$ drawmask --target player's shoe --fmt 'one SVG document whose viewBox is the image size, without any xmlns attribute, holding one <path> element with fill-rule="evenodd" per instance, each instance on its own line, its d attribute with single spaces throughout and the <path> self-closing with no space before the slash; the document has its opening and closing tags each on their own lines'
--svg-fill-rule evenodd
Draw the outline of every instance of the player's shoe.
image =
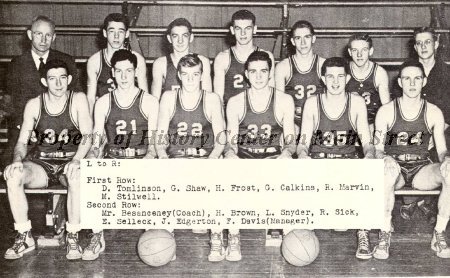
<svg viewBox="0 0 450 278">
<path fill-rule="evenodd" d="M 211 238 L 210 242 L 211 246 L 210 248 L 210 252 L 208 256 L 208 261 L 212 262 L 216 262 L 224 260 L 225 258 L 226 251 L 223 242 L 223 237 L 222 233 L 211 233 Z"/>
<path fill-rule="evenodd" d="M 192 233 L 197 234 L 206 234 L 208 232 L 207 229 L 192 229 Z"/>
<path fill-rule="evenodd" d="M 66 238 L 66 257 L 68 260 L 72 260 L 81 259 L 83 251 L 79 243 L 78 237 L 78 233 L 67 233 Z"/>
<path fill-rule="evenodd" d="M 105 249 L 105 241 L 103 231 L 98 232 L 100 233 L 93 233 L 89 236 L 91 237 L 89 245 L 85 248 L 82 254 L 82 260 L 94 260 L 98 258 L 100 253 L 104 251 Z"/>
<path fill-rule="evenodd" d="M 23 257 L 23 254 L 27 253 L 35 249 L 35 242 L 33 238 L 30 230 L 22 233 L 18 233 L 15 239 L 13 246 L 6 251 L 4 257 L 5 259 L 12 260 L 17 259 Z"/>
<path fill-rule="evenodd" d="M 391 233 L 390 232 L 380 231 L 379 236 L 379 241 L 378 245 L 374 248 L 373 255 L 376 259 L 388 259 L 389 255 L 389 250 L 391 237 Z"/>
<path fill-rule="evenodd" d="M 400 215 L 403 219 L 407 220 L 411 220 L 413 215 L 415 211 L 417 206 L 417 202 L 413 202 L 409 204 L 405 204 L 400 207 Z"/>
<path fill-rule="evenodd" d="M 367 230 L 358 230 L 357 235 L 358 241 L 358 245 L 356 253 L 356 258 L 366 260 L 371 258 L 372 254 L 370 250 L 370 246 L 369 231 Z"/>
<path fill-rule="evenodd" d="M 447 244 L 446 241 L 444 232 L 438 232 L 434 229 L 431 244 L 431 249 L 436 252 L 436 255 L 441 258 L 450 258 L 450 249 Z"/>
<path fill-rule="evenodd" d="M 240 241 L 240 234 L 228 234 L 228 246 L 226 250 L 226 260 L 229 261 L 239 261 L 242 259 Z"/>
</svg>

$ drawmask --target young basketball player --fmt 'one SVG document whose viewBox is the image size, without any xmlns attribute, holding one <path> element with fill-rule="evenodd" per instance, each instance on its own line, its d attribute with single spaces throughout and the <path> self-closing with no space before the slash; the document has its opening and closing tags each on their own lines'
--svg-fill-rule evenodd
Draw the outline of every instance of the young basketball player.
<svg viewBox="0 0 450 278">
<path fill-rule="evenodd" d="M 376 158 L 384 158 L 385 168 L 384 172 L 386 201 L 384 226 L 380 231 L 378 244 L 374 250 L 373 256 L 378 259 L 388 259 L 391 236 L 391 218 L 395 199 L 394 190 L 402 188 L 406 184 L 410 184 L 414 188 L 420 190 L 430 190 L 442 186 L 441 192 L 438 203 L 438 215 L 431 242 L 431 249 L 436 252 L 437 257 L 450 258 L 450 249 L 446 243 L 445 232 L 450 214 L 450 168 L 444 133 L 445 124 L 443 114 L 437 106 L 428 102 L 422 98 L 421 92 L 427 81 L 423 65 L 416 61 L 407 61 L 400 67 L 398 82 L 403 91 L 403 95 L 380 108 L 376 117 L 376 132 L 383 141 L 376 145 Z M 434 140 L 440 163 L 431 163 L 428 147 L 431 137 Z"/>
<path fill-rule="evenodd" d="M 225 155 L 228 159 L 242 158 L 249 159 L 254 158 L 258 159 L 271 158 L 290 158 L 295 151 L 294 104 L 291 96 L 278 91 L 269 85 L 270 74 L 272 69 L 272 60 L 269 54 L 263 51 L 254 51 L 248 58 L 245 64 L 245 76 L 249 81 L 251 87 L 230 99 L 227 108 L 227 124 L 229 148 Z M 220 261 L 226 258 L 229 261 L 241 261 L 240 234 L 238 229 L 230 229 L 228 236 L 228 246 L 225 250 L 222 230 L 211 229 L 211 249 L 208 257 L 209 261 Z"/>
<path fill-rule="evenodd" d="M 231 97 L 240 93 L 245 90 L 248 86 L 244 78 L 244 65 L 249 55 L 255 51 L 264 51 L 255 45 L 254 46 L 253 37 L 257 30 L 256 21 L 254 14 L 247 10 L 239 10 L 232 15 L 232 26 L 230 26 L 231 33 L 236 40 L 236 44 L 231 48 L 221 52 L 216 57 L 214 63 L 214 91 L 220 96 L 225 107 Z M 273 69 L 270 73 L 270 85 L 274 86 L 274 73 Z M 266 51 L 269 55 L 274 66 L 273 56 L 270 52 Z"/>
<path fill-rule="evenodd" d="M 298 134 L 301 124 L 301 116 L 304 103 L 307 97 L 321 92 L 322 88 L 321 78 L 321 68 L 325 59 L 315 54 L 313 48 L 316 38 L 314 28 L 308 21 L 300 20 L 295 23 L 291 29 L 291 37 L 290 41 L 295 48 L 295 54 L 283 60 L 277 64 L 275 71 L 275 81 L 277 90 L 287 93 L 293 97 L 295 105 L 295 117 L 296 131 Z"/>
<path fill-rule="evenodd" d="M 106 48 L 99 51 L 94 54 L 88 59 L 87 66 L 87 74 L 88 78 L 87 85 L 87 95 L 91 113 L 93 112 L 95 100 L 112 91 L 116 88 L 112 74 L 111 58 L 116 50 L 126 48 L 125 40 L 130 36 L 128 19 L 124 15 L 117 13 L 112 13 L 105 18 L 103 28 L 103 36 L 107 39 L 107 44 Z M 138 53 L 133 51 L 138 60 L 138 65 L 136 69 L 136 77 L 139 88 L 149 93 L 147 79 L 145 59 Z"/>
<path fill-rule="evenodd" d="M 89 113 L 88 104 L 85 94 L 69 91 L 68 87 L 72 78 L 65 63 L 59 60 L 49 60 L 43 68 L 41 81 L 47 87 L 47 91 L 36 97 L 29 100 L 25 107 L 23 120 L 18 140 L 15 148 L 13 163 L 6 167 L 4 174 L 8 189 L 8 197 L 18 234 L 12 247 L 8 249 L 4 255 L 5 259 L 19 259 L 26 253 L 35 249 L 35 242 L 31 233 L 31 223 L 28 217 L 28 206 L 24 188 L 45 188 L 51 183 L 60 183 L 68 187 L 67 205 L 68 219 L 66 226 L 67 233 L 66 240 L 66 258 L 70 260 L 82 258 L 82 250 L 78 241 L 78 232 L 80 228 L 80 204 L 79 179 L 80 159 L 84 158 L 89 149 L 91 144 L 88 138 L 92 133 L 92 120 Z M 27 147 L 30 142 L 36 146 L 32 153 L 28 154 Z"/>
<path fill-rule="evenodd" d="M 142 89 L 135 86 L 135 78 L 137 74 L 137 70 L 138 60 L 135 54 L 125 49 L 121 49 L 113 53 L 111 60 L 112 74 L 117 86 L 113 91 L 104 95 L 97 100 L 94 113 L 94 133 L 92 149 L 87 158 L 99 158 L 130 159 L 139 158 L 150 159 L 155 158 L 156 154 L 154 146 L 154 136 L 158 115 L 158 103 L 157 99 Z M 84 250 L 82 260 L 95 260 L 105 248 L 105 243 L 103 231 L 99 229 L 93 229 L 93 234 L 89 245 Z M 104 133 L 106 136 L 106 146 L 100 149 L 103 139 Z"/>
<path fill-rule="evenodd" d="M 350 79 L 346 86 L 346 91 L 348 92 L 357 94 L 364 98 L 367 108 L 368 120 L 371 134 L 373 134 L 376 113 L 380 106 L 389 102 L 390 101 L 389 84 L 388 76 L 386 70 L 374 62 L 370 61 L 370 56 L 372 56 L 374 49 L 372 39 L 368 34 L 356 34 L 351 36 L 348 43 L 348 52 L 352 59 L 349 64 L 351 78 Z"/>
<path fill-rule="evenodd" d="M 297 154 L 299 158 L 313 158 L 317 159 L 326 158 L 350 158 L 348 159 L 358 158 L 356 145 L 361 142 L 365 158 L 374 158 L 374 150 L 371 140 L 367 118 L 367 111 L 364 99 L 358 95 L 349 93 L 345 91 L 345 87 L 350 78 L 346 62 L 343 58 L 335 57 L 325 60 L 321 70 L 322 76 L 322 80 L 326 86 L 324 92 L 310 97 L 305 102 L 302 118 L 302 126 L 300 140 L 297 149 Z M 358 247 L 356 253 L 356 257 L 362 259 L 367 259 L 371 258 L 369 238 L 369 233 L 366 229 L 357 231 L 358 243 Z"/>
<path fill-rule="evenodd" d="M 173 51 L 169 55 L 160 57 L 156 59 L 153 65 L 152 74 L 153 78 L 151 88 L 152 95 L 160 99 L 161 93 L 172 90 L 173 91 L 181 87 L 177 75 L 177 68 L 179 60 L 184 56 L 190 53 L 190 43 L 192 43 L 194 38 L 194 34 L 192 34 L 192 27 L 189 21 L 184 18 L 177 18 L 169 24 L 166 35 L 168 42 L 172 45 Z M 198 56 L 202 62 L 203 70 L 201 81 L 201 88 L 206 91 L 212 92 L 211 72 L 209 59 L 199 54 Z"/>
</svg>

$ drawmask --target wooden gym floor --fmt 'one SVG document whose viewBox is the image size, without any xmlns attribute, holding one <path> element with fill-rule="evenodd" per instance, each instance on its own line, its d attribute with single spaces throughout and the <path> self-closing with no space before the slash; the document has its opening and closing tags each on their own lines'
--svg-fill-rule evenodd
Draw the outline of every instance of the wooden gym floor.
<svg viewBox="0 0 450 278">
<path fill-rule="evenodd" d="M 4 236 L 0 240 L 0 277 L 200 277 L 292 277 L 381 276 L 450 276 L 450 261 L 436 257 L 429 247 L 432 228 L 417 210 L 413 221 L 404 221 L 396 213 L 394 220 L 396 231 L 393 235 L 391 247 L 391 257 L 384 261 L 374 259 L 362 261 L 355 258 L 356 242 L 355 231 L 339 232 L 324 230 L 316 230 L 320 243 L 320 255 L 313 264 L 303 267 L 293 267 L 282 258 L 279 248 L 264 247 L 264 230 L 241 230 L 243 260 L 235 263 L 225 261 L 217 263 L 208 262 L 207 257 L 209 250 L 209 236 L 205 234 L 194 234 L 189 230 L 179 230 L 175 231 L 177 244 L 177 260 L 159 268 L 153 268 L 141 262 L 136 253 L 136 243 L 143 230 L 105 230 L 106 250 L 98 260 L 92 262 L 78 261 L 66 261 L 64 247 L 41 248 L 25 255 L 21 260 L 9 261 L 3 259 L 4 252 L 13 242 L 12 220 L 5 195 L 0 195 L 0 234 Z M 37 235 L 44 222 L 44 203 L 41 196 L 29 196 L 30 212 L 38 212 L 29 216 L 33 222 L 34 234 Z M 84 247 L 87 243 L 87 230 L 80 235 Z M 377 234 L 374 230 L 371 234 L 371 244 L 376 243 Z M 395 209 L 398 211 L 398 201 Z"/>
</svg>

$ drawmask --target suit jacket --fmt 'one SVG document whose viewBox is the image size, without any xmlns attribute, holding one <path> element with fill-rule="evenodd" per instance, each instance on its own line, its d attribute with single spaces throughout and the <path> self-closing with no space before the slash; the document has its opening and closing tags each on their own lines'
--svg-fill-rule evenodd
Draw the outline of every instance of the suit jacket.
<svg viewBox="0 0 450 278">
<path fill-rule="evenodd" d="M 22 123 L 23 117 L 23 110 L 28 100 L 37 96 L 45 91 L 46 89 L 40 81 L 40 75 L 31 55 L 31 49 L 21 55 L 14 58 L 11 62 L 8 69 L 6 83 L 7 94 L 11 95 L 12 103 L 12 117 L 13 119 L 12 126 L 16 126 Z M 67 64 L 69 71 L 73 78 L 71 84 L 69 85 L 69 89 L 79 90 L 77 69 L 74 59 L 69 55 L 56 50 L 50 49 L 49 55 L 47 61 L 58 59 L 63 61 Z"/>
</svg>

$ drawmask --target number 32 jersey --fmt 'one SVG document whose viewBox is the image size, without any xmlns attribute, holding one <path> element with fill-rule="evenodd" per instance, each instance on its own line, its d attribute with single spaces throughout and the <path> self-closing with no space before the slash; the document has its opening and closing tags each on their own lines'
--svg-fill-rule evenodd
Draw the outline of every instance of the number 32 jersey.
<svg viewBox="0 0 450 278">
<path fill-rule="evenodd" d="M 301 120 L 302 110 L 305 102 L 308 97 L 322 91 L 322 85 L 321 85 L 319 61 L 318 55 L 314 55 L 313 60 L 309 69 L 305 71 L 301 71 L 298 66 L 295 60 L 293 55 L 286 59 L 288 59 L 290 67 L 290 75 L 286 82 L 285 92 L 293 97 L 295 106 L 295 116 L 294 121 L 297 126 L 301 128 Z"/>
</svg>

